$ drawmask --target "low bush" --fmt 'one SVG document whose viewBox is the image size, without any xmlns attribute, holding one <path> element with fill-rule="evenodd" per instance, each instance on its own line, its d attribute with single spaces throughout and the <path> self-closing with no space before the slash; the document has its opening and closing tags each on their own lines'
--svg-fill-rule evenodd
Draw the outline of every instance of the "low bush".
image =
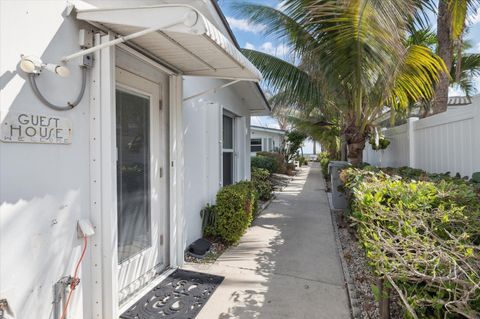
<svg viewBox="0 0 480 319">
<path fill-rule="evenodd" d="M 318 154 L 318 160 L 320 163 L 322 173 L 325 178 L 327 178 L 329 174 L 328 171 L 328 166 L 330 162 L 329 153 L 327 152 L 322 152 Z"/>
<path fill-rule="evenodd" d="M 251 169 L 256 168 L 265 169 L 271 174 L 276 173 L 278 170 L 278 165 L 275 159 L 274 158 L 260 155 L 258 155 L 251 158 Z"/>
<path fill-rule="evenodd" d="M 480 315 L 480 205 L 476 187 L 464 179 L 453 178 L 446 174 L 428 174 L 423 171 L 409 168 L 391 169 L 382 169 L 367 167 L 362 169 L 350 168 L 342 171 L 341 176 L 350 199 L 350 217 L 357 232 L 357 236 L 375 273 L 386 281 L 400 297 L 404 304 L 407 318 L 476 318 Z"/>
<path fill-rule="evenodd" d="M 297 158 L 298 163 L 299 161 L 299 166 L 301 166 L 308 165 L 308 161 L 304 156 L 300 156 L 298 157 Z"/>
<path fill-rule="evenodd" d="M 270 174 L 268 170 L 259 168 L 252 168 L 251 175 L 251 180 L 260 200 L 261 199 L 265 201 L 270 199 L 272 195 L 273 189 L 273 184 L 270 178 Z"/>
<path fill-rule="evenodd" d="M 223 187 L 217 194 L 216 199 L 216 204 L 214 210 L 214 224 L 206 228 L 207 232 L 207 236 L 219 237 L 225 244 L 232 244 L 238 242 L 239 240 L 251 223 L 257 207 L 257 195 L 253 183 L 248 181 L 241 182 Z"/>
<path fill-rule="evenodd" d="M 257 155 L 273 158 L 277 164 L 276 169 L 274 173 L 276 173 L 285 174 L 286 170 L 286 167 L 285 158 L 283 154 L 276 152 L 258 152 Z"/>
</svg>

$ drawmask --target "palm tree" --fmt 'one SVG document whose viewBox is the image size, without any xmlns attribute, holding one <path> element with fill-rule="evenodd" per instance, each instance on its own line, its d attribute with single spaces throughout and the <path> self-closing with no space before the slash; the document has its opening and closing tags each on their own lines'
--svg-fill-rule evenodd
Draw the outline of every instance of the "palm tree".
<svg viewBox="0 0 480 319">
<path fill-rule="evenodd" d="M 462 38 L 469 15 L 477 11 L 480 2 L 477 0 L 438 0 L 437 30 L 438 48 L 438 54 L 443 60 L 448 70 L 451 69 L 454 63 L 454 48 L 457 48 L 458 61 L 462 62 L 461 54 L 462 46 Z M 446 111 L 448 99 L 448 91 L 450 83 L 450 76 L 448 72 L 443 72 L 441 75 L 435 91 L 435 98 L 433 108 L 433 114 L 435 114 Z M 461 75 L 461 66 L 456 73 L 455 76 L 458 82 Z"/>
<path fill-rule="evenodd" d="M 446 70 L 443 62 L 427 47 L 407 44 L 405 40 L 409 25 L 418 13 L 419 6 L 425 4 L 420 0 L 386 0 L 378 1 L 356 0 L 286 0 L 281 11 L 267 6 L 245 3 L 236 5 L 237 10 L 254 23 L 262 23 L 266 25 L 265 33 L 289 44 L 298 64 L 294 64 L 261 52 L 244 49 L 244 53 L 262 72 L 267 85 L 276 89 L 275 103 L 306 109 L 316 108 L 323 114 L 328 114 L 332 109 L 339 114 L 341 133 L 347 145 L 349 162 L 358 163 L 362 161 L 362 152 L 375 120 L 388 108 L 393 111 L 406 109 L 411 102 L 421 99 L 430 99 L 433 95 L 433 87 L 441 72 Z"/>
<path fill-rule="evenodd" d="M 464 53 L 472 49 L 472 45 L 467 41 L 462 42 L 461 51 L 454 52 L 452 59 L 452 65 L 449 73 L 450 85 L 457 85 L 464 91 L 466 96 L 471 97 L 475 92 L 475 78 L 480 76 L 480 53 Z M 407 39 L 407 44 L 422 45 L 428 47 L 437 52 L 438 42 L 436 34 L 430 27 L 423 27 L 418 29 L 413 26 Z M 434 101 L 425 101 L 422 103 L 417 103 L 417 105 L 412 105 L 412 107 L 420 105 L 423 110 L 422 113 L 422 117 L 428 116 L 431 112 L 435 104 Z"/>
</svg>

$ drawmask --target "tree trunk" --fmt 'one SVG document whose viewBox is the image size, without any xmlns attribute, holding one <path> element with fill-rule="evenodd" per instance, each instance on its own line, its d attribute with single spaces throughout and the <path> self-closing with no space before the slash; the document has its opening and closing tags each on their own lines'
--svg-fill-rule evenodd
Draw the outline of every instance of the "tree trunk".
<svg viewBox="0 0 480 319">
<path fill-rule="evenodd" d="M 364 151 L 367 136 L 366 132 L 361 133 L 359 127 L 355 126 L 354 121 L 350 121 L 350 125 L 345 128 L 344 133 L 345 139 L 347 146 L 347 159 L 350 163 L 355 165 L 363 162 L 363 149 Z"/>
<path fill-rule="evenodd" d="M 443 60 L 448 70 L 452 69 L 453 55 L 452 21 L 452 15 L 447 0 L 439 0 L 438 8 L 437 27 L 438 49 L 438 54 Z M 439 78 L 435 91 L 434 103 L 432 111 L 432 115 L 447 111 L 448 93 L 450 82 L 450 77 L 448 73 L 442 72 Z"/>
<path fill-rule="evenodd" d="M 313 140 L 313 154 L 316 155 L 317 155 L 316 148 L 316 142 L 317 144 L 316 140 Z"/>
</svg>

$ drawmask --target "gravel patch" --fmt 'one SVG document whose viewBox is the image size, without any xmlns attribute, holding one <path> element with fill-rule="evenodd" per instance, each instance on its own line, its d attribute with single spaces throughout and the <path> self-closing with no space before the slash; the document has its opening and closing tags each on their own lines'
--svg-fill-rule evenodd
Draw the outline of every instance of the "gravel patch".
<svg viewBox="0 0 480 319">
<path fill-rule="evenodd" d="M 223 244 L 219 242 L 212 242 L 212 246 L 210 250 L 208 251 L 204 257 L 205 258 L 197 258 L 192 256 L 186 252 L 184 257 L 186 262 L 196 263 L 203 264 L 207 264 L 214 263 L 221 254 L 226 250 L 226 246 Z"/>
</svg>

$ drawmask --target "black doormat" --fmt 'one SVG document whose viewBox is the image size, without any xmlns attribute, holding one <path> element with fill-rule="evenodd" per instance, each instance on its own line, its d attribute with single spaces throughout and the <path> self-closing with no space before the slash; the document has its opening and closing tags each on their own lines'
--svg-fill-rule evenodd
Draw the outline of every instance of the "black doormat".
<svg viewBox="0 0 480 319">
<path fill-rule="evenodd" d="M 119 317 L 123 319 L 193 319 L 200 311 L 213 293 L 225 277 L 178 269 L 158 285 L 150 291 Z"/>
</svg>

